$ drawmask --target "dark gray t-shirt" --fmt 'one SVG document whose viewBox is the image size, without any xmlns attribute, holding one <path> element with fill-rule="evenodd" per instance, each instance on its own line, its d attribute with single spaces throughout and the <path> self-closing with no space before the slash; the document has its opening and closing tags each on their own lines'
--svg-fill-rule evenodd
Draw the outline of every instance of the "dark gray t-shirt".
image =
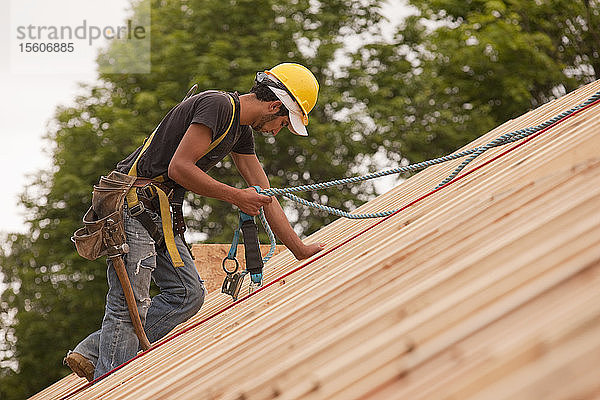
<svg viewBox="0 0 600 400">
<path fill-rule="evenodd" d="M 239 96 L 237 92 L 231 93 L 216 91 L 205 91 L 191 97 L 173 108 L 165 117 L 160 124 L 151 143 L 139 160 L 137 166 L 137 176 L 153 178 L 167 173 L 169 164 L 177 148 L 189 126 L 193 123 L 203 124 L 211 129 L 213 143 L 231 126 L 227 134 L 220 143 L 195 164 L 205 172 L 214 166 L 231 152 L 243 154 L 255 154 L 254 143 L 251 127 L 239 123 L 240 115 Z M 128 173 L 143 146 L 140 147 L 117 165 L 117 170 L 124 173 Z M 232 112 L 235 107 L 235 112 L 232 119 Z M 231 98 L 236 106 L 232 106 Z"/>
</svg>

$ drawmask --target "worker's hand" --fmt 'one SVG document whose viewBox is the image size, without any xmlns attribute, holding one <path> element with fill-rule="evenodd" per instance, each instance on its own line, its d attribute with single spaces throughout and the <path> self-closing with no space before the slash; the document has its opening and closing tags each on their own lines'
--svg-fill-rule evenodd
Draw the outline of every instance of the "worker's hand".
<svg viewBox="0 0 600 400">
<path fill-rule="evenodd" d="M 304 245 L 295 251 L 293 253 L 297 260 L 301 260 L 306 259 L 316 254 L 324 249 L 325 245 L 324 243 L 312 243 L 314 244 Z"/>
<path fill-rule="evenodd" d="M 259 194 L 257 192 L 254 188 L 247 188 L 239 190 L 239 195 L 234 204 L 242 211 L 248 215 L 255 216 L 259 214 L 259 210 L 264 206 L 268 205 L 272 201 L 272 197 Z"/>
</svg>

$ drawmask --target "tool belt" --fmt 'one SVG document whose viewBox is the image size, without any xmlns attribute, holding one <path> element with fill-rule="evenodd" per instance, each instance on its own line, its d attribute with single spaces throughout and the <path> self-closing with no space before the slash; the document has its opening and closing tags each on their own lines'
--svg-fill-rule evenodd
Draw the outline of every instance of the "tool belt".
<svg viewBox="0 0 600 400">
<path fill-rule="evenodd" d="M 114 171 L 107 176 L 102 176 L 98 184 L 94 186 L 91 206 L 85 214 L 83 218 L 84 227 L 77 230 L 71 238 L 79 254 L 86 259 L 93 260 L 105 255 L 112 257 L 118 256 L 128 252 L 123 220 L 123 211 L 125 197 L 135 182 L 136 178 Z"/>
<path fill-rule="evenodd" d="M 92 198 L 92 205 L 85 214 L 83 218 L 84 227 L 77 230 L 71 238 L 79 254 L 86 259 L 93 260 L 105 255 L 112 256 L 124 254 L 128 252 L 123 220 L 123 212 L 125 203 L 127 199 L 129 214 L 141 223 L 153 239 L 158 249 L 167 249 L 176 267 L 184 266 L 174 242 L 174 236 L 179 235 L 183 238 L 183 233 L 186 229 L 183 217 L 182 204 L 186 189 L 180 188 L 174 189 L 170 185 L 113 171 L 107 176 L 102 176 L 99 181 L 94 187 Z M 155 222 L 148 210 L 159 213 L 163 219 L 162 227 Z M 170 207 L 173 212 L 172 220 Z M 134 197 L 138 202 L 133 202 Z"/>
</svg>

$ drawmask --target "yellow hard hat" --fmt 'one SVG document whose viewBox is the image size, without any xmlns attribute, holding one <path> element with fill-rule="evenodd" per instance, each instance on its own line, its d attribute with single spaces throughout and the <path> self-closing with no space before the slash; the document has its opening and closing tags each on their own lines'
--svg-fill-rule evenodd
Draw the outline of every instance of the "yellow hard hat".
<svg viewBox="0 0 600 400">
<path fill-rule="evenodd" d="M 319 86 L 317 79 L 309 69 L 297 63 L 282 63 L 268 70 L 264 71 L 264 73 L 271 76 L 284 85 L 286 90 L 290 93 L 293 99 L 300 107 L 302 116 L 301 115 L 302 122 L 304 126 L 308 125 L 308 114 L 314 107 L 317 101 Z"/>
</svg>

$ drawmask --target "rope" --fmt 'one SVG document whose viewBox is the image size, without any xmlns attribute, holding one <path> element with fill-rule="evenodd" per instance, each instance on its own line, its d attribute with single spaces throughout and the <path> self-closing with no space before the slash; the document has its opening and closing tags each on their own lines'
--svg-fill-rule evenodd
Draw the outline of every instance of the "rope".
<svg viewBox="0 0 600 400">
<path fill-rule="evenodd" d="M 321 252 L 312 258 L 247 295 L 197 322 L 157 342 L 149 349 L 139 353 L 133 358 L 109 371 L 103 375 L 77 388 L 60 398 L 60 400 L 66 400 L 88 388 L 141 357 L 199 326 L 212 319 L 222 314 L 251 297 L 272 286 L 343 246 L 386 221 L 394 215 L 412 206 L 436 193 L 441 190 L 446 188 L 485 166 L 513 151 L 552 127 L 581 111 L 594 105 L 600 103 L 600 91 L 593 95 L 596 96 L 596 100 L 589 102 L 586 101 L 587 105 L 570 114 L 569 116 L 560 119 L 531 135 L 525 140 L 511 148 L 497 155 L 478 166 L 456 177 L 446 184 L 437 187 L 405 205 L 392 214 L 378 221 L 339 243 L 331 248 Z"/>
<path fill-rule="evenodd" d="M 276 240 L 274 234 L 271 229 L 266 219 L 263 209 L 261 207 L 259 215 L 259 219 L 261 223 L 265 229 L 269 237 L 270 242 L 271 246 L 269 251 L 263 258 L 263 263 L 266 263 L 274 254 L 276 247 Z"/>
<path fill-rule="evenodd" d="M 385 217 L 395 213 L 399 209 L 378 212 L 374 213 L 352 214 L 346 211 L 306 200 L 292 194 L 299 192 L 320 190 L 336 186 L 356 183 L 389 175 L 420 170 L 427 167 L 468 156 L 452 173 L 439 184 L 437 188 L 444 186 L 451 181 L 471 162 L 490 149 L 518 141 L 526 138 L 561 121 L 580 110 L 588 106 L 600 98 L 600 90 L 584 102 L 538 125 L 504 134 L 485 145 L 468 150 L 434 159 L 410 165 L 382 171 L 360 176 L 294 187 L 262 189 L 258 193 L 271 196 L 280 195 L 305 206 L 328 212 L 334 215 L 351 219 L 360 219 Z"/>
</svg>

